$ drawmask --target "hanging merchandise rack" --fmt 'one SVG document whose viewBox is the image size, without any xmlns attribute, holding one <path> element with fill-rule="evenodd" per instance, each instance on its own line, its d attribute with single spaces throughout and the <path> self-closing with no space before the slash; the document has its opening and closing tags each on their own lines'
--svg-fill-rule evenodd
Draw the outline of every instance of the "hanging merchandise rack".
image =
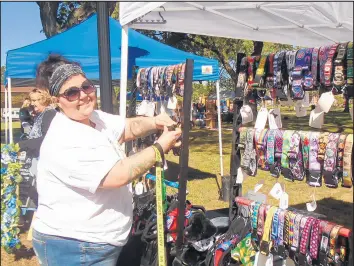
<svg viewBox="0 0 354 266">
<path fill-rule="evenodd" d="M 239 54 L 237 59 L 238 79 L 236 90 L 237 96 L 234 100 L 234 116 L 230 170 L 231 180 L 230 184 L 229 219 L 233 219 L 235 211 L 239 205 L 252 206 L 256 203 L 242 197 L 242 183 L 236 183 L 239 167 L 250 176 L 256 176 L 257 168 L 269 171 L 271 175 L 278 179 L 281 174 L 289 181 L 304 180 L 311 186 L 319 187 L 323 183 L 328 187 L 335 188 L 339 186 L 352 188 L 353 182 L 353 134 L 345 134 L 322 132 L 311 132 L 290 130 L 245 128 L 242 122 L 241 109 L 252 89 L 263 90 L 263 96 L 268 92 L 275 102 L 291 99 L 295 101 L 303 101 L 306 91 L 330 92 L 334 95 L 343 94 L 349 98 L 353 98 L 353 42 L 315 48 L 301 49 L 297 51 L 282 51 L 263 57 L 247 57 L 243 54 Z M 346 265 L 351 265 L 353 245 L 352 240 L 352 231 L 341 226 L 339 227 L 338 236 L 348 239 L 349 243 L 346 252 L 351 254 L 346 257 Z M 278 152 L 276 141 L 277 136 L 283 142 Z M 335 258 L 330 254 L 329 260 L 333 262 Z M 301 211 L 288 208 L 289 211 L 297 212 Z M 305 212 L 309 216 L 313 216 L 313 213 Z M 327 261 L 326 255 L 322 260 Z M 267 154 L 269 148 L 271 154 Z M 288 150 L 284 153 L 284 147 Z"/>
</svg>

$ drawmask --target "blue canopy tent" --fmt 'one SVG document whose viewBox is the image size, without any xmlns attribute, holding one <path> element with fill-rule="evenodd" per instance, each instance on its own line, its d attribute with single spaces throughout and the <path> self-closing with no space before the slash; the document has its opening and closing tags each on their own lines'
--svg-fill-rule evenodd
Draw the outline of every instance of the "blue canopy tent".
<svg viewBox="0 0 354 266">
<path fill-rule="evenodd" d="M 57 53 L 71 60 L 79 62 L 82 66 L 88 78 L 98 84 L 99 74 L 98 41 L 97 28 L 97 15 L 93 15 L 84 22 L 62 33 L 45 40 L 20 48 L 8 51 L 6 61 L 6 77 L 11 78 L 11 83 L 12 87 L 25 86 L 33 86 L 36 72 L 37 65 L 47 57 L 51 53 Z M 161 43 L 150 38 L 129 28 L 128 69 L 128 78 L 132 78 L 132 70 L 133 66 L 145 67 L 170 65 L 179 64 L 189 58 L 194 60 L 194 65 L 193 80 L 198 81 L 206 80 L 211 81 L 215 81 L 219 79 L 219 69 L 217 60 L 206 58 L 182 51 Z M 112 73 L 112 82 L 117 84 L 120 78 L 121 72 L 121 26 L 119 22 L 111 18 L 109 19 L 110 29 L 111 63 Z M 207 66 L 212 66 L 212 73 L 203 74 L 201 70 Z"/>
</svg>

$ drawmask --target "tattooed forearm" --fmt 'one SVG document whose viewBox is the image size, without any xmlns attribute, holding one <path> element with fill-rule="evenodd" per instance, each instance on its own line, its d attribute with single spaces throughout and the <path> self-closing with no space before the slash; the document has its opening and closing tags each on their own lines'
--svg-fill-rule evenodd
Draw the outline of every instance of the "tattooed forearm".
<svg viewBox="0 0 354 266">
<path fill-rule="evenodd" d="M 131 118 L 127 119 L 125 131 L 125 141 L 131 140 L 147 136 L 152 134 L 156 132 L 156 125 L 154 121 L 154 118 L 148 117 L 138 117 L 136 118 Z"/>
<path fill-rule="evenodd" d="M 137 153 L 116 163 L 116 164 L 102 181 L 101 183 L 101 187 L 109 188 L 116 187 L 120 187 L 125 185 L 131 182 L 135 179 L 143 175 L 154 165 L 156 156 L 155 151 L 152 147 L 149 147 Z"/>
</svg>

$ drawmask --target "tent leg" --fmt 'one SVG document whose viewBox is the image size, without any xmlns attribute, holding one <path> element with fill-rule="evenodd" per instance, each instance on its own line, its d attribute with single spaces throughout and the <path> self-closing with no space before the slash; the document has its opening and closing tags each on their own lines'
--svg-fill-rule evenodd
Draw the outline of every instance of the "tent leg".
<svg viewBox="0 0 354 266">
<path fill-rule="evenodd" d="M 121 68 L 120 89 L 120 98 L 119 115 L 122 117 L 126 117 L 126 103 L 127 87 L 128 67 L 128 26 L 124 26 L 123 25 L 122 30 L 121 55 Z"/>
<path fill-rule="evenodd" d="M 8 90 L 6 86 L 5 89 L 5 143 L 8 144 Z"/>
<path fill-rule="evenodd" d="M 13 143 L 13 139 L 12 116 L 12 93 L 11 82 L 11 78 L 8 78 L 8 93 L 9 111 L 9 143 Z"/>
<path fill-rule="evenodd" d="M 216 81 L 216 89 L 217 99 L 217 103 L 218 109 L 217 107 L 218 122 L 218 126 L 219 142 L 219 146 L 220 164 L 220 172 L 221 176 L 224 176 L 223 167 L 223 161 L 222 142 L 222 137 L 221 118 L 221 114 L 220 95 L 220 85 L 219 81 Z"/>
<path fill-rule="evenodd" d="M 98 41 L 99 56 L 100 78 L 100 90 L 101 110 L 109 113 L 113 113 L 112 90 L 111 62 L 110 38 L 109 21 L 109 16 L 108 11 L 107 2 L 97 2 L 97 19 Z"/>
</svg>

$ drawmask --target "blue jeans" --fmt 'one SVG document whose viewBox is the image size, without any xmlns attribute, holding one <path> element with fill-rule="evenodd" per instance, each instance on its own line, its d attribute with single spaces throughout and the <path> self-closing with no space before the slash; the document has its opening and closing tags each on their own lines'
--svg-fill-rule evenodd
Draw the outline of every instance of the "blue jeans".
<svg viewBox="0 0 354 266">
<path fill-rule="evenodd" d="M 32 237 L 33 248 L 41 266 L 87 266 L 91 265 L 104 266 L 115 266 L 117 262 L 120 253 L 123 247 L 119 247 L 107 244 L 100 244 L 81 241 L 73 239 L 43 234 L 33 230 Z"/>
</svg>

